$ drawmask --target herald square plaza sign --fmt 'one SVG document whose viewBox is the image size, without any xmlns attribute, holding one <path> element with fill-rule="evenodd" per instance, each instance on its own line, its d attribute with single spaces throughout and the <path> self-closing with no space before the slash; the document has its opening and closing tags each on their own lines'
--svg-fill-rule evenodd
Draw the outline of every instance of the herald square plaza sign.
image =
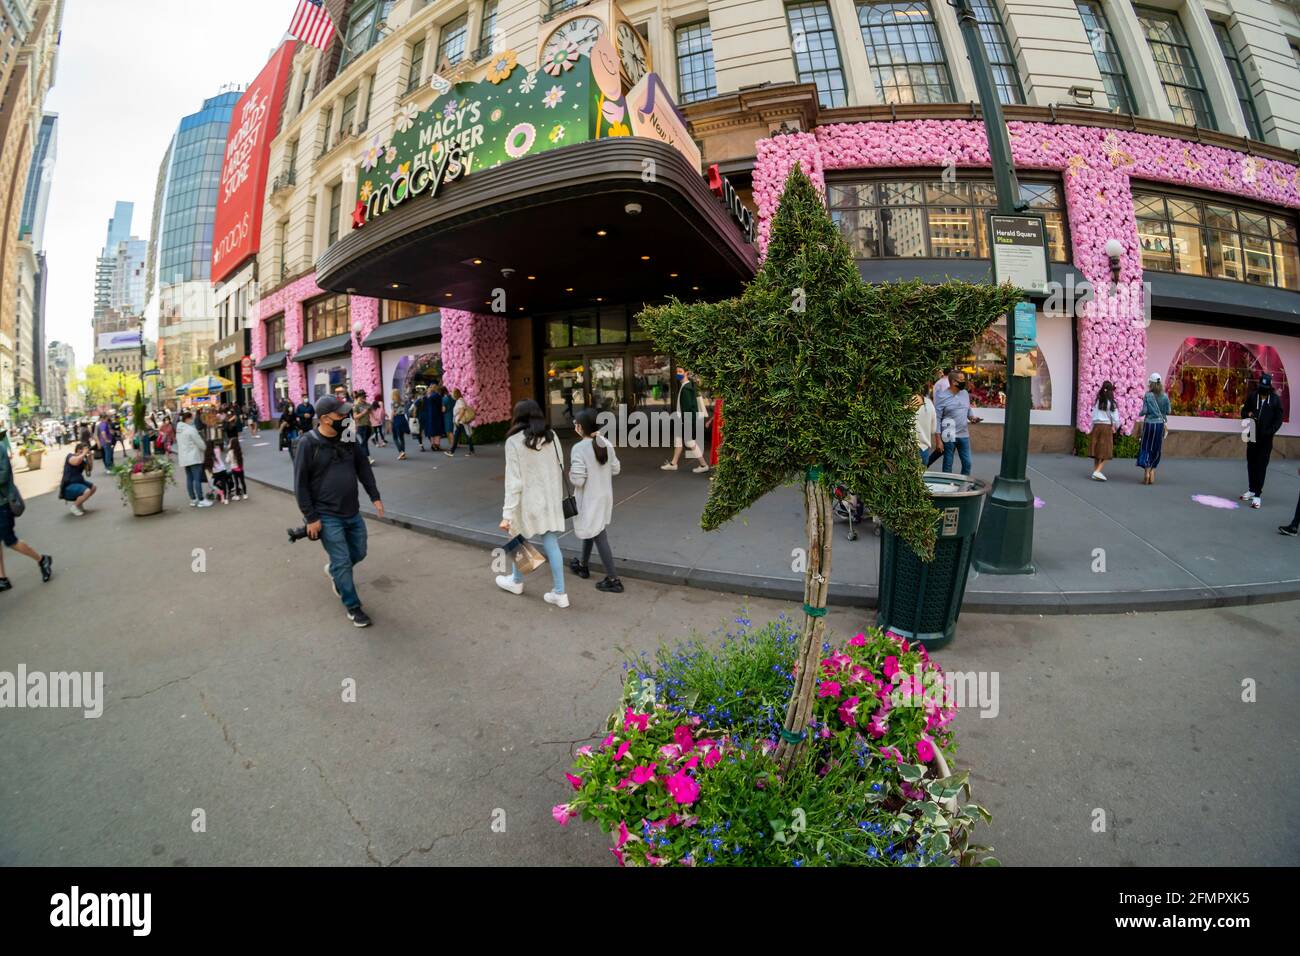
<svg viewBox="0 0 1300 956">
<path fill-rule="evenodd" d="M 422 113 L 412 103 L 399 110 L 391 140 L 374 137 L 359 161 L 358 196 L 351 225 L 355 229 L 412 199 L 436 197 L 445 184 L 529 156 L 597 139 L 634 135 L 656 139 L 680 151 L 698 172 L 701 155 L 658 74 L 648 73 L 634 86 L 624 92 L 612 43 L 602 35 L 587 56 L 572 47 L 567 57 L 557 57 L 535 72 L 518 65 L 512 50 L 497 55 L 491 62 L 485 80 L 451 85 L 435 76 L 435 88 L 443 91 Z"/>
<path fill-rule="evenodd" d="M 288 40 L 280 46 L 235 106 L 230 125 L 216 207 L 211 260 L 211 281 L 221 282 L 259 249 L 263 202 L 269 164 L 269 146 L 276 132 L 295 47 L 294 41 Z"/>
</svg>

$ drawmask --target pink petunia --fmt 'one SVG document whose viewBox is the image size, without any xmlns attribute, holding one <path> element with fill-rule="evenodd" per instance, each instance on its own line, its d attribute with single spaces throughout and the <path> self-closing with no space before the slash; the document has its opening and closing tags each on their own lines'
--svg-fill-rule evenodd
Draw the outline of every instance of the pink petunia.
<svg viewBox="0 0 1300 956">
<path fill-rule="evenodd" d="M 720 749 L 715 747 L 707 752 L 704 757 L 702 763 L 706 769 L 710 769 L 716 765 L 721 759 L 721 753 Z"/>
<path fill-rule="evenodd" d="M 664 780 L 666 788 L 678 804 L 690 804 L 698 798 L 700 790 L 698 784 L 684 770 Z"/>
<path fill-rule="evenodd" d="M 899 667 L 898 658 L 892 654 L 886 657 L 882 670 L 885 677 L 892 680 L 895 674 L 899 673 Z"/>
<path fill-rule="evenodd" d="M 850 669 L 850 674 L 849 683 L 866 683 L 873 680 L 874 676 L 870 670 L 860 665 L 853 665 Z"/>
<path fill-rule="evenodd" d="M 632 782 L 639 785 L 650 782 L 654 777 L 657 763 L 653 763 L 648 765 L 642 765 L 634 767 L 630 775 Z"/>
<path fill-rule="evenodd" d="M 838 652 L 830 657 L 829 659 L 835 666 L 837 670 L 842 669 L 849 666 L 852 662 L 850 657 L 842 652 Z"/>
<path fill-rule="evenodd" d="M 581 777 L 576 776 L 570 773 L 565 773 L 565 777 L 571 784 L 575 790 L 581 789 L 582 781 Z"/>
<path fill-rule="evenodd" d="M 903 762 L 902 754 L 897 747 L 891 745 L 881 749 L 882 756 L 895 760 L 900 766 Z"/>
<path fill-rule="evenodd" d="M 687 760 L 683 766 L 683 769 L 688 769 L 696 767 L 699 763 L 700 759 L 699 755 L 692 755 L 689 760 Z"/>
<path fill-rule="evenodd" d="M 935 756 L 935 749 L 931 741 L 928 737 L 922 736 L 917 742 L 916 746 L 918 758 L 921 763 L 927 764 L 934 760 Z"/>
<path fill-rule="evenodd" d="M 859 632 L 847 642 L 851 646 L 866 646 L 866 640 L 865 635 L 861 632 Z"/>
<path fill-rule="evenodd" d="M 680 725 L 674 728 L 674 741 L 683 753 L 689 752 L 694 746 L 694 741 L 690 729 L 684 725 Z"/>
<path fill-rule="evenodd" d="M 625 867 L 625 859 L 623 851 L 617 848 L 610 848 L 610 852 L 614 855 L 620 867 Z"/>
<path fill-rule="evenodd" d="M 616 844 L 616 848 L 620 849 L 629 841 L 630 835 L 625 821 L 620 821 Z"/>
<path fill-rule="evenodd" d="M 614 756 L 614 761 L 621 760 L 623 756 L 627 753 L 630 747 L 630 742 L 624 741 L 619 746 Z"/>
<path fill-rule="evenodd" d="M 666 744 L 659 748 L 660 753 L 668 760 L 674 760 L 681 756 L 681 748 L 676 744 Z"/>
<path fill-rule="evenodd" d="M 868 727 L 868 733 L 875 739 L 879 739 L 886 735 L 888 727 L 885 715 L 880 713 L 872 714 Z"/>
<path fill-rule="evenodd" d="M 611 733 L 602 741 L 601 748 L 603 749 L 609 747 L 613 743 L 615 739 L 615 735 Z"/>
<path fill-rule="evenodd" d="M 838 709 L 838 713 L 844 723 L 851 725 L 855 724 L 856 720 L 856 715 L 859 703 L 859 697 L 854 696 L 847 699 Z"/>
<path fill-rule="evenodd" d="M 635 729 L 643 732 L 646 730 L 650 714 L 635 714 L 630 707 L 625 709 L 625 726 L 631 729 Z"/>
<path fill-rule="evenodd" d="M 659 857 L 652 855 L 646 855 L 646 862 L 653 866 L 663 866 L 668 862 L 666 858 Z"/>
<path fill-rule="evenodd" d="M 583 746 L 578 748 L 575 752 L 576 756 L 591 756 L 593 752 L 592 748 L 589 746 Z"/>
<path fill-rule="evenodd" d="M 556 822 L 563 826 L 572 818 L 578 814 L 572 810 L 568 804 L 556 804 L 552 810 L 552 815 Z"/>
<path fill-rule="evenodd" d="M 823 681 L 818 684 L 817 692 L 819 698 L 836 697 L 841 693 L 841 686 L 838 682 L 832 681 Z"/>
</svg>

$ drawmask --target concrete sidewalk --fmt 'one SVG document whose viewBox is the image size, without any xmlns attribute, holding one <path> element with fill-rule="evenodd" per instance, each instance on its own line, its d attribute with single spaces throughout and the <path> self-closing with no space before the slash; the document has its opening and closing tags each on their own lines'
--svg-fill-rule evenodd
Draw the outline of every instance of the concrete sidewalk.
<svg viewBox="0 0 1300 956">
<path fill-rule="evenodd" d="M 1234 500 L 1246 487 L 1245 460 L 1164 460 L 1154 487 L 1140 485 L 1141 473 L 1130 459 L 1110 462 L 1107 483 L 1091 481 L 1091 461 L 1064 455 L 1035 455 L 1030 458 L 1029 479 L 1041 504 L 1035 515 L 1035 574 L 1019 576 L 971 574 L 964 605 L 966 612 L 1031 613 L 1118 612 L 1143 609 L 1185 609 L 1238 605 L 1300 597 L 1300 543 L 1275 531 L 1291 520 L 1300 486 L 1295 463 L 1275 457 L 1269 471 L 1263 509 L 1209 507 L 1192 499 L 1195 494 Z M 678 473 L 658 470 L 667 455 L 660 449 L 621 449 L 622 473 L 615 481 L 616 510 L 609 537 L 622 575 L 789 600 L 802 599 L 802 574 L 791 571 L 793 549 L 805 547 L 801 493 L 794 485 L 776 490 L 719 531 L 705 534 L 697 523 L 708 492 L 708 477 L 691 473 L 685 458 Z M 398 462 L 395 446 L 371 449 L 388 520 L 402 526 L 474 545 L 497 548 L 506 540 L 499 528 L 504 473 L 502 444 L 482 446 L 474 458 L 422 452 L 411 442 L 407 461 Z M 833 603 L 875 606 L 879 569 L 879 539 L 866 528 L 857 541 L 846 541 L 847 525 L 836 527 L 830 595 Z M 249 479 L 291 491 L 292 477 L 288 453 L 276 451 L 276 433 L 266 431 L 258 440 L 244 438 Z M 974 475 L 991 481 L 999 465 L 997 455 L 975 455 Z M 576 554 L 579 544 L 570 531 L 561 542 L 566 554 Z"/>
</svg>

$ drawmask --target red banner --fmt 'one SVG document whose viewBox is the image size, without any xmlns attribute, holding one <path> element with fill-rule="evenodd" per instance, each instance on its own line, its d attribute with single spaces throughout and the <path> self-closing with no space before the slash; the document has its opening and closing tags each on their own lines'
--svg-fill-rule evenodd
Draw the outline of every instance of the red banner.
<svg viewBox="0 0 1300 956">
<path fill-rule="evenodd" d="M 236 105 L 231 120 L 216 210 L 211 266 L 211 281 L 215 283 L 225 279 L 259 249 L 262 212 L 269 162 L 269 147 L 278 127 L 282 100 L 292 64 L 295 42 L 288 39 L 276 52 Z"/>
</svg>

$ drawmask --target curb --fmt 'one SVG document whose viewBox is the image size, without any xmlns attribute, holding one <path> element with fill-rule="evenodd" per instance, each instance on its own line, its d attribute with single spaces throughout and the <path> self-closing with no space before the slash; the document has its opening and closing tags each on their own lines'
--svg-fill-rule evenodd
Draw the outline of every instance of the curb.
<svg viewBox="0 0 1300 956">
<path fill-rule="evenodd" d="M 1212 587 L 1157 589 L 1129 592 L 1001 591 L 967 592 L 961 608 L 962 612 L 1013 615 L 1121 614 L 1135 612 L 1213 609 L 1300 600 L 1300 578 L 1279 582 Z M 700 568 L 689 568 L 629 559 L 619 561 L 621 575 L 641 580 L 795 602 L 803 601 L 803 586 L 799 580 Z M 363 509 L 366 519 L 466 545 L 491 549 L 502 546 L 502 535 L 392 512 L 383 518 Z M 827 601 L 833 606 L 875 608 L 878 600 L 878 588 L 859 585 L 833 585 Z M 245 479 L 292 497 L 292 492 L 283 486 L 247 475 Z M 561 546 L 561 553 L 567 558 L 579 556 L 577 548 Z"/>
</svg>

